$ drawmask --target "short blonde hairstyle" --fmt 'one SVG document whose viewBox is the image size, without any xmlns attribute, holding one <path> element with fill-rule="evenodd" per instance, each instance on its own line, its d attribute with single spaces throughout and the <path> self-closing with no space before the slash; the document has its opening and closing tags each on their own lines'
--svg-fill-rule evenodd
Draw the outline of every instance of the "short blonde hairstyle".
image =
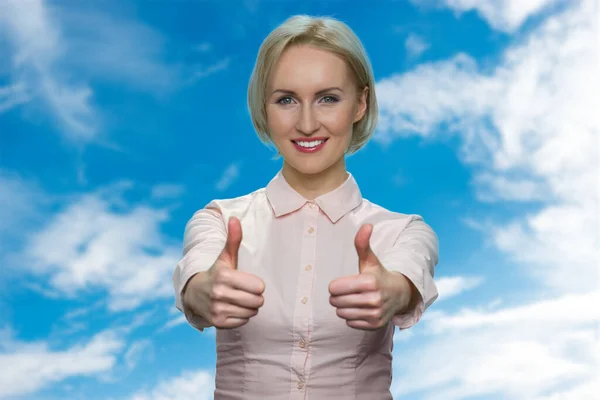
<svg viewBox="0 0 600 400">
<path fill-rule="evenodd" d="M 268 145 L 274 145 L 268 129 L 266 110 L 266 93 L 270 76 L 276 63 L 287 48 L 294 45 L 308 45 L 334 53 L 343 59 L 351 72 L 356 82 L 359 96 L 365 87 L 368 87 L 367 100 L 367 108 L 364 117 L 354 124 L 352 138 L 346 154 L 353 154 L 365 145 L 371 138 L 378 122 L 378 109 L 375 88 L 374 76 L 371 65 L 365 50 L 357 36 L 346 24 L 333 18 L 325 17 L 316 18 L 305 15 L 298 15 L 289 18 L 269 34 L 261 45 L 249 83 L 248 92 L 248 105 L 253 125 L 261 141 Z"/>
</svg>

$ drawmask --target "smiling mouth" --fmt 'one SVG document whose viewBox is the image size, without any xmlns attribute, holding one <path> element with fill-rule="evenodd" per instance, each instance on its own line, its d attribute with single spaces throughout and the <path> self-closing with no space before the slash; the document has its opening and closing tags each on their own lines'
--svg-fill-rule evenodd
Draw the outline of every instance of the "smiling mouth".
<svg viewBox="0 0 600 400">
<path fill-rule="evenodd" d="M 324 145 L 327 142 L 328 138 L 324 139 L 320 139 L 309 141 L 304 140 L 300 141 L 292 140 L 292 142 L 296 148 L 298 150 L 305 153 L 312 153 L 320 150 Z"/>
<path fill-rule="evenodd" d="M 291 141 L 298 145 L 305 148 L 313 148 L 318 146 L 328 140 L 329 139 L 319 139 L 321 140 L 305 141 L 299 141 L 293 140 Z"/>
</svg>

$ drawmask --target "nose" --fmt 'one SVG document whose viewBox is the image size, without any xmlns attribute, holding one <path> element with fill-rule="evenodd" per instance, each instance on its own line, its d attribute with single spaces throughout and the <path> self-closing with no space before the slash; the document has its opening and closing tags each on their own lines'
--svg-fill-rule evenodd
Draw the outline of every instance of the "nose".
<svg viewBox="0 0 600 400">
<path fill-rule="evenodd" d="M 317 116 L 315 112 L 312 108 L 311 104 L 307 103 L 302 107 L 298 121 L 297 126 L 297 130 L 305 135 L 309 135 L 315 132 L 320 128 L 320 124 L 318 120 Z"/>
</svg>

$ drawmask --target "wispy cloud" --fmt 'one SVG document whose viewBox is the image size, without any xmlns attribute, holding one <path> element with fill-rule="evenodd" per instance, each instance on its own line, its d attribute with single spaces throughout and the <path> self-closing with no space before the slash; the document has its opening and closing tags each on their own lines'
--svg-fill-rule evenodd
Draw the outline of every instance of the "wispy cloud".
<svg viewBox="0 0 600 400">
<path fill-rule="evenodd" d="M 95 86 L 97 82 L 114 83 L 152 93 L 162 93 L 175 90 L 190 80 L 195 81 L 224 69 L 229 65 L 229 58 L 224 59 L 215 64 L 202 67 L 190 66 L 169 54 L 167 40 L 159 32 L 131 18 L 124 17 L 122 13 L 99 9 L 91 11 L 82 7 L 64 7 L 59 4 L 50 4 L 43 0 L 7 0 L 0 2 L 0 34 L 6 32 L 12 51 L 6 55 L 12 60 L 8 86 L 0 88 L 0 112 L 31 101 L 39 101 L 57 124 L 59 132 L 72 141 L 84 143 L 99 139 L 103 132 L 103 108 L 95 99 Z M 209 50 L 210 46 L 201 43 L 199 49 L 187 51 Z"/>
<path fill-rule="evenodd" d="M 154 358 L 154 347 L 151 341 L 147 339 L 144 339 L 135 341 L 129 346 L 124 355 L 124 359 L 126 367 L 130 370 L 134 369 L 140 362 L 145 361 L 151 362 Z"/>
<path fill-rule="evenodd" d="M 418 35 L 411 32 L 405 40 L 405 48 L 409 57 L 413 59 L 421 56 L 431 45 L 425 41 L 425 39 Z"/>
<path fill-rule="evenodd" d="M 231 58 L 225 58 L 213 64 L 207 65 L 199 65 L 194 68 L 194 71 L 190 82 L 192 83 L 200 79 L 202 79 L 219 72 L 228 68 L 230 64 Z"/>
<path fill-rule="evenodd" d="M 449 60 L 421 65 L 409 72 L 380 81 L 378 88 L 382 118 L 377 140 L 384 144 L 400 136 L 417 135 L 430 139 L 445 135 L 459 135 L 463 144 L 459 155 L 463 162 L 474 167 L 474 185 L 478 199 L 486 201 L 509 201 L 529 207 L 515 207 L 512 218 L 485 216 L 470 224 L 486 233 L 497 248 L 505 252 L 532 280 L 527 293 L 519 293 L 519 297 L 544 299 L 491 311 L 468 308 L 453 314 L 433 311 L 423 320 L 423 332 L 429 338 L 414 352 L 404 352 L 396 358 L 398 371 L 393 387 L 394 394 L 401 397 L 411 393 L 426 398 L 461 399 L 498 396 L 505 398 L 550 399 L 567 398 L 592 399 L 600 389 L 595 371 L 600 359 L 597 335 L 598 310 L 592 305 L 598 303 L 598 208 L 597 176 L 600 102 L 592 88 L 598 86 L 597 8 L 593 1 L 569 2 L 570 7 L 540 23 L 506 50 L 496 68 L 482 67 L 469 55 L 459 54 Z M 554 2 L 477 2 L 458 1 L 451 4 L 465 8 L 476 7 L 496 29 L 513 31 L 528 18 Z M 500 299 L 513 304 L 517 298 Z M 436 374 L 423 374 L 433 368 Z"/>
<path fill-rule="evenodd" d="M 417 350 L 412 350 L 411 342 L 402 345 L 402 355 L 394 358 L 397 374 L 392 389 L 395 396 L 402 397 L 418 393 L 420 398 L 441 398 L 451 400 L 498 396 L 502 398 L 537 399 L 563 398 L 594 399 L 600 387 L 595 371 L 600 359 L 600 349 L 597 339 L 597 322 L 600 317 L 596 304 L 600 299 L 596 294 L 570 295 L 519 306 L 505 308 L 491 312 L 472 309 L 466 309 L 454 314 L 437 312 L 435 317 L 424 320 L 423 332 L 426 336 L 425 343 L 420 343 Z M 432 368 L 436 369 L 436 374 L 423 374 Z M 419 366 L 415 367 L 415 360 L 419 360 Z"/>
<path fill-rule="evenodd" d="M 25 395 L 36 392 L 53 384 L 74 377 L 99 375 L 110 371 L 117 362 L 117 357 L 124 345 L 123 341 L 113 332 L 107 331 L 99 333 L 86 343 L 73 344 L 70 348 L 63 350 L 52 350 L 48 343 L 42 341 L 36 342 L 23 342 L 13 339 L 11 330 L 0 331 L 0 368 L 2 372 L 0 376 L 0 398 Z"/>
<path fill-rule="evenodd" d="M 514 32 L 525 22 L 531 17 L 550 7 L 551 5 L 559 3 L 562 0 L 531 0 L 527 1 L 517 0 L 498 0 L 494 1 L 482 0 L 411 0 L 412 3 L 428 6 L 434 5 L 439 7 L 443 6 L 448 7 L 456 11 L 458 15 L 468 11 L 475 11 L 495 29 L 506 32 Z"/>
<path fill-rule="evenodd" d="M 185 189 L 182 185 L 172 184 L 160 184 L 152 187 L 152 198 L 157 199 L 175 199 L 181 197 L 185 193 Z"/>
<path fill-rule="evenodd" d="M 206 370 L 198 370 L 183 372 L 180 376 L 168 379 L 158 383 L 154 389 L 147 391 L 141 391 L 133 395 L 129 400 L 208 400 L 213 398 L 214 386 L 214 374 Z"/>
<path fill-rule="evenodd" d="M 15 83 L 8 86 L 0 87 L 0 113 L 7 111 L 21 104 L 26 103 L 31 99 L 31 95 L 27 91 L 25 87 L 22 83 Z"/>
<path fill-rule="evenodd" d="M 16 0 L 8 0 L 0 3 L 0 24 L 4 26 L 16 50 L 13 56 L 14 78 L 25 92 L 29 93 L 33 96 L 42 98 L 63 127 L 66 135 L 72 138 L 88 140 L 95 136 L 98 120 L 91 102 L 92 91 L 85 82 L 75 83 L 62 73 L 56 64 L 66 51 L 60 28 L 52 13 L 41 0 L 20 1 Z"/>
<path fill-rule="evenodd" d="M 385 143 L 399 136 L 417 134 L 432 138 L 442 134 L 459 134 L 463 140 L 461 158 L 467 163 L 478 167 L 475 182 L 488 200 L 541 201 L 545 205 L 537 212 L 524 215 L 508 223 L 498 224 L 492 233 L 496 245 L 520 262 L 524 263 L 537 281 L 561 290 L 585 291 L 596 288 L 598 245 L 597 175 L 598 155 L 597 147 L 600 103 L 591 87 L 599 86 L 597 51 L 593 2 L 584 1 L 550 19 L 505 53 L 502 63 L 489 73 L 481 71 L 474 59 L 462 54 L 446 61 L 421 65 L 414 70 L 379 82 L 378 87 L 382 123 L 375 139 Z"/>
<path fill-rule="evenodd" d="M 439 300 L 445 300 L 459 295 L 464 292 L 472 289 L 482 284 L 484 280 L 482 277 L 473 277 L 456 276 L 452 277 L 441 277 L 436 280 L 436 285 L 440 294 Z"/>
<path fill-rule="evenodd" d="M 180 255 L 181 249 L 160 233 L 160 225 L 168 219 L 168 214 L 165 210 L 157 209 L 144 205 L 131 206 L 121 198 L 122 187 L 115 188 L 77 196 L 56 214 L 48 218 L 48 223 L 38 231 L 31 234 L 23 255 L 22 264 L 31 272 L 49 277 L 49 286 L 56 292 L 68 297 L 73 296 L 81 290 L 91 288 L 107 290 L 109 307 L 112 311 L 132 309 L 147 301 L 172 296 L 170 275 Z"/>
<path fill-rule="evenodd" d="M 239 163 L 233 163 L 228 166 L 224 171 L 222 175 L 216 184 L 216 189 L 219 191 L 224 191 L 228 189 L 235 181 L 239 176 Z"/>
</svg>

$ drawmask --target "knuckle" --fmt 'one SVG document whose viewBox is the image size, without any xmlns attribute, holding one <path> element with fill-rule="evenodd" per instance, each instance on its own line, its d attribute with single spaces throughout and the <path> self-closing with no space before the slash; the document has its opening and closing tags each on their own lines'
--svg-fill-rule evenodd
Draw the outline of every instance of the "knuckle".
<svg viewBox="0 0 600 400">
<path fill-rule="evenodd" d="M 380 321 L 382 317 L 382 313 L 381 309 L 376 309 L 372 311 L 371 316 L 375 321 L 375 322 L 379 322 Z"/>
<path fill-rule="evenodd" d="M 221 282 L 225 281 L 229 278 L 230 274 L 231 271 L 227 268 L 221 266 L 217 268 L 216 267 L 215 276 L 215 280 L 219 282 Z"/>
<path fill-rule="evenodd" d="M 371 306 L 379 308 L 380 307 L 383 305 L 383 301 L 382 297 L 380 293 L 375 293 L 370 300 L 370 304 Z"/>
<path fill-rule="evenodd" d="M 222 303 L 217 302 L 213 302 L 210 307 L 210 311 L 213 318 L 220 318 L 223 314 L 223 308 Z"/>
<path fill-rule="evenodd" d="M 212 300 L 219 301 L 224 299 L 224 289 L 223 287 L 219 285 L 214 285 L 211 291 L 211 296 L 210 296 Z"/>
<path fill-rule="evenodd" d="M 225 318 L 219 316 L 212 318 L 213 324 L 214 326 L 218 328 L 222 328 L 226 326 L 226 323 Z"/>
</svg>

